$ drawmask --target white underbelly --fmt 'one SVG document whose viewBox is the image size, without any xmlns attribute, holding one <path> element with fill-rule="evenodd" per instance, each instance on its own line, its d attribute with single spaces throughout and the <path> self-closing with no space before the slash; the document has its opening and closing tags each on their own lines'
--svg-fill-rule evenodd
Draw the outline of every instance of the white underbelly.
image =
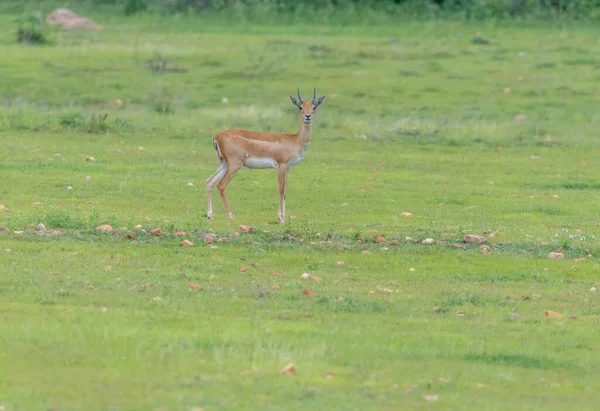
<svg viewBox="0 0 600 411">
<path fill-rule="evenodd" d="M 244 166 L 248 168 L 255 169 L 277 168 L 277 163 L 273 159 L 267 158 L 247 157 L 244 162 Z"/>
<path fill-rule="evenodd" d="M 289 168 L 290 167 L 295 165 L 301 162 L 303 158 L 303 154 L 300 154 L 290 160 L 288 163 Z"/>
</svg>

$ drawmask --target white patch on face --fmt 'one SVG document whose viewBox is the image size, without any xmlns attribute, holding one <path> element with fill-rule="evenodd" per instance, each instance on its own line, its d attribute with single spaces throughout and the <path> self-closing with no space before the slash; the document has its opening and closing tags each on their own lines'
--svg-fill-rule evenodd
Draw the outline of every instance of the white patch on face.
<svg viewBox="0 0 600 411">
<path fill-rule="evenodd" d="M 265 158 L 249 157 L 244 160 L 244 166 L 251 169 L 260 169 L 273 168 L 277 168 L 277 164 L 274 160 L 270 158 Z"/>
</svg>

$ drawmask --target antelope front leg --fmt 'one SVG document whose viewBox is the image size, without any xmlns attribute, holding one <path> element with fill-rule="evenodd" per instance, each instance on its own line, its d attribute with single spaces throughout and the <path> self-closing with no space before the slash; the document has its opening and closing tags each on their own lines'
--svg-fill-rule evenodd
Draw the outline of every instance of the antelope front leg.
<svg viewBox="0 0 600 411">
<path fill-rule="evenodd" d="M 289 168 L 285 165 L 279 165 L 277 170 L 278 170 L 279 195 L 279 197 L 278 219 L 283 223 L 285 222 L 285 205 L 286 199 L 287 179 Z"/>
</svg>

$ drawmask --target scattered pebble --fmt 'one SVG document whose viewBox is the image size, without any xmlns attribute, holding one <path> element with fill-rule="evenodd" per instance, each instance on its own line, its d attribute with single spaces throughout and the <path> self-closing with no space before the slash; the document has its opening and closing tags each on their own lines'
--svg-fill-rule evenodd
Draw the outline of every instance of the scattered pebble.
<svg viewBox="0 0 600 411">
<path fill-rule="evenodd" d="M 466 243 L 483 243 L 487 241 L 488 240 L 484 237 L 476 235 L 466 235 L 463 240 Z"/>
<path fill-rule="evenodd" d="M 283 368 L 281 372 L 283 373 L 290 374 L 296 374 L 297 372 L 297 370 L 293 363 L 290 363 Z"/>
</svg>

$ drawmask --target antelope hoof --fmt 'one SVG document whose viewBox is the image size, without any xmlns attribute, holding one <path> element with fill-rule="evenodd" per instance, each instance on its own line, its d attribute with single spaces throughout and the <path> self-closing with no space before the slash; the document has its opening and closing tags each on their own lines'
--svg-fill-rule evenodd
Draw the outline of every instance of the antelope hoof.
<svg viewBox="0 0 600 411">
<path fill-rule="evenodd" d="M 228 213 L 228 216 L 229 220 L 234 220 L 235 218 L 233 214 L 234 213 Z"/>
<path fill-rule="evenodd" d="M 284 223 L 285 221 L 285 217 L 283 215 L 279 214 L 278 215 L 278 219 L 280 223 Z"/>
<path fill-rule="evenodd" d="M 211 220 L 213 220 L 214 217 L 212 213 L 208 214 L 208 213 L 204 216 L 207 218 Z"/>
</svg>

